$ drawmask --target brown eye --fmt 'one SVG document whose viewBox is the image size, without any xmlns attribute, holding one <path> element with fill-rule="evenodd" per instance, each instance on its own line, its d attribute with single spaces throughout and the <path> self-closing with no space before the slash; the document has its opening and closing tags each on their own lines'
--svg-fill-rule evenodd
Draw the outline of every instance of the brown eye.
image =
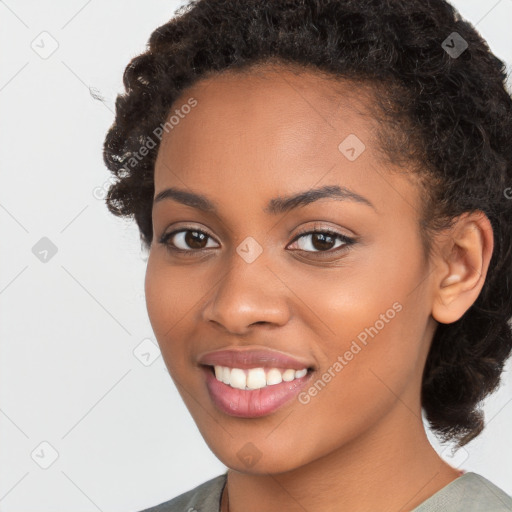
<svg viewBox="0 0 512 512">
<path fill-rule="evenodd" d="M 171 249 L 187 252 L 192 252 L 201 250 L 212 246 L 207 243 L 213 240 L 209 235 L 200 230 L 188 229 L 184 229 L 176 231 L 167 234 L 162 237 L 161 242 L 166 245 Z M 218 247 L 214 243 L 212 247 Z"/>
<path fill-rule="evenodd" d="M 311 246 L 320 251 L 324 251 L 333 248 L 332 245 L 337 241 L 334 237 L 328 234 L 319 233 L 311 234 Z"/>
<path fill-rule="evenodd" d="M 208 236 L 200 232 L 196 231 L 192 231 L 186 230 L 183 239 L 184 243 L 191 248 L 197 249 L 201 249 L 206 246 L 205 241 L 207 241 Z"/>
<path fill-rule="evenodd" d="M 350 238 L 339 233 L 328 230 L 323 231 L 313 231 L 301 234 L 296 238 L 296 242 L 298 249 L 310 252 L 327 252 L 329 251 L 336 252 L 335 249 L 350 245 L 355 242 Z M 340 244 L 336 245 L 337 241 Z"/>
</svg>

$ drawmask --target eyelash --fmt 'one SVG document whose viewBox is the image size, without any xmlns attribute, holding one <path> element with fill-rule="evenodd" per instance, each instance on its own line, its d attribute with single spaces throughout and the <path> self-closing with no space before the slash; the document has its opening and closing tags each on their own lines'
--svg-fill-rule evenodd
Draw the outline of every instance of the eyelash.
<svg viewBox="0 0 512 512">
<path fill-rule="evenodd" d="M 314 229 L 307 229 L 298 233 L 291 243 L 295 243 L 299 239 L 307 235 L 319 234 L 326 234 L 343 242 L 343 245 L 334 249 L 330 249 L 323 251 L 307 251 L 303 249 L 293 249 L 299 251 L 316 254 L 326 254 L 330 255 L 345 251 L 357 241 L 330 228 L 314 226 Z M 162 244 L 171 252 L 181 254 L 188 256 L 194 256 L 198 253 L 213 248 L 194 249 L 186 250 L 177 248 L 170 243 L 170 239 L 176 234 L 189 231 L 193 231 L 207 236 L 208 238 L 213 239 L 209 234 L 202 230 L 191 227 L 185 227 L 162 235 L 159 241 Z"/>
</svg>

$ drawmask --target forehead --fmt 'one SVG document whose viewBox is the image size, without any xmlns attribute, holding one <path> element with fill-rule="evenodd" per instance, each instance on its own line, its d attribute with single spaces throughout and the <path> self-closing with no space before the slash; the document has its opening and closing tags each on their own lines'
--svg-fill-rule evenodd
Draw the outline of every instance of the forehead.
<svg viewBox="0 0 512 512">
<path fill-rule="evenodd" d="M 204 79 L 185 90 L 174 103 L 171 114 L 180 112 L 181 107 L 192 99 L 196 101 L 196 106 L 179 116 L 179 122 L 163 137 L 155 167 L 155 191 L 175 185 L 202 191 L 221 200 L 231 189 L 239 198 L 258 189 L 285 194 L 322 184 L 336 183 L 356 189 L 364 188 L 368 195 L 373 195 L 375 204 L 384 199 L 382 192 L 391 187 L 411 196 L 410 184 L 401 176 L 386 176 L 387 185 L 383 184 L 384 169 L 378 158 L 375 133 L 379 128 L 368 107 L 372 96 L 371 88 L 349 81 L 338 81 L 317 72 L 273 67 L 256 69 L 246 72 L 229 72 Z"/>
<path fill-rule="evenodd" d="M 367 110 L 371 100 L 371 87 L 351 82 L 335 80 L 317 72 L 274 67 L 239 72 L 231 71 L 202 80 L 186 90 L 174 103 L 172 110 L 178 109 L 192 96 L 199 102 L 182 125 L 187 125 L 198 134 L 224 136 L 243 135 L 248 133 L 259 140 L 274 141 L 277 134 L 285 139 L 300 139 L 303 144 L 309 137 L 311 142 L 324 140 L 328 134 L 335 139 L 348 131 L 358 131 L 369 143 L 370 130 L 376 124 Z M 173 130 L 173 139 L 177 146 L 181 137 L 188 137 L 191 133 L 176 126 Z M 302 145 L 303 150 L 312 149 L 312 144 Z M 273 146 L 283 139 L 279 138 Z"/>
</svg>

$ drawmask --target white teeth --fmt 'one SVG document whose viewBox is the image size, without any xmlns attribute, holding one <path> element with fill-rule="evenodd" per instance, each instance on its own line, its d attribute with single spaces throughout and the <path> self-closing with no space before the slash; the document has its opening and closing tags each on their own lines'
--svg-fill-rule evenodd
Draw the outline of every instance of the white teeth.
<svg viewBox="0 0 512 512">
<path fill-rule="evenodd" d="M 252 390 L 262 388 L 271 385 L 279 384 L 284 381 L 287 382 L 293 381 L 294 379 L 304 377 L 307 373 L 307 367 L 300 370 L 289 369 L 283 370 L 276 368 L 272 368 L 265 371 L 265 368 L 255 368 L 247 369 L 233 368 L 221 366 L 214 366 L 215 375 L 218 380 L 235 388 L 245 390 Z"/>
<path fill-rule="evenodd" d="M 267 385 L 271 385 L 278 384 L 282 382 L 282 376 L 280 371 L 276 368 L 271 368 L 268 372 L 266 376 L 266 381 Z"/>
<path fill-rule="evenodd" d="M 306 375 L 307 373 L 307 369 L 305 368 L 300 370 L 295 371 L 295 378 L 300 378 Z"/>
<path fill-rule="evenodd" d="M 282 376 L 283 380 L 284 381 L 288 382 L 294 380 L 295 376 L 295 370 L 291 369 L 288 369 L 284 371 Z"/>
<path fill-rule="evenodd" d="M 247 379 L 245 372 L 242 369 L 234 368 L 231 371 L 230 377 L 230 381 L 229 383 L 232 387 L 240 389 L 245 389 L 246 385 Z"/>
<path fill-rule="evenodd" d="M 247 387 L 250 389 L 258 389 L 266 386 L 266 379 L 265 370 L 262 368 L 255 368 L 249 370 L 247 376 Z M 238 370 L 237 368 L 233 368 L 231 372 Z"/>
</svg>

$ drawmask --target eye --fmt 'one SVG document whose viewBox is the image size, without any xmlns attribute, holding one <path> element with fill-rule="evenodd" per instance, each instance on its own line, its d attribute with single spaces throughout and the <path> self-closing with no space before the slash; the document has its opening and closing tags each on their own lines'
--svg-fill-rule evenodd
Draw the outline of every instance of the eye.
<svg viewBox="0 0 512 512">
<path fill-rule="evenodd" d="M 212 247 L 212 244 L 208 245 L 213 239 L 206 232 L 193 228 L 187 228 L 183 229 L 177 230 L 165 234 L 160 238 L 160 242 L 170 250 L 183 253 L 192 253 L 200 251 L 200 250 Z M 219 246 L 214 244 L 213 247 L 217 247 Z"/>
<path fill-rule="evenodd" d="M 301 232 L 293 241 L 291 245 L 295 244 L 297 247 L 293 250 L 299 250 L 307 252 L 335 254 L 346 249 L 351 245 L 355 243 L 355 240 L 329 228 L 324 227 L 320 227 L 315 229 Z M 188 256 L 200 253 L 205 249 L 220 247 L 207 232 L 191 227 L 172 231 L 161 236 L 159 242 L 165 246 L 170 251 Z"/>
<path fill-rule="evenodd" d="M 307 252 L 322 252 L 337 253 L 339 248 L 344 250 L 355 242 L 355 240 L 331 229 L 327 228 L 320 228 L 301 233 L 295 238 L 294 242 L 297 242 L 298 249 Z M 338 243 L 338 245 L 332 245 Z"/>
</svg>

